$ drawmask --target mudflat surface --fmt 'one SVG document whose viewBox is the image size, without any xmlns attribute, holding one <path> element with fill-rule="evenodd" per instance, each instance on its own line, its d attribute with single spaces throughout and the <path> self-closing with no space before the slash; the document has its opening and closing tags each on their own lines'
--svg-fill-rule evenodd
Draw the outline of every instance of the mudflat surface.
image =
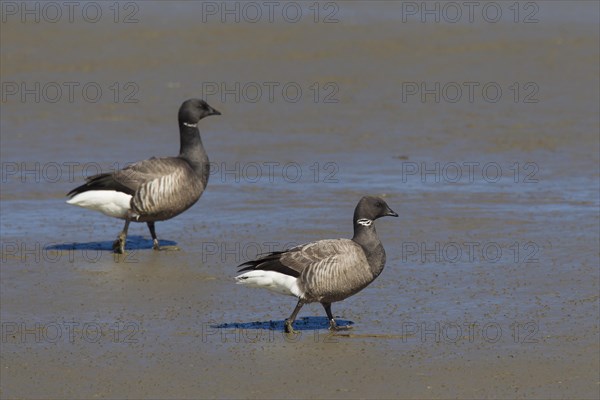
<svg viewBox="0 0 600 400">
<path fill-rule="evenodd" d="M 58 19 L 51 8 L 39 9 L 39 24 L 19 8 L 4 10 L 0 39 L 2 90 L 1 126 L 1 316 L 0 397 L 7 398 L 599 398 L 599 294 L 599 11 L 597 2 L 540 2 L 518 3 L 519 14 L 500 1 L 501 18 L 475 10 L 472 23 L 466 8 L 456 24 L 454 12 L 438 3 L 440 23 L 420 14 L 420 3 L 319 2 L 317 15 L 307 2 L 297 23 L 292 9 L 275 8 L 272 23 L 265 5 L 260 12 L 230 3 L 234 14 L 223 14 L 223 3 L 121 3 L 118 16 L 111 3 L 95 3 L 103 12 L 96 23 L 82 17 L 82 7 Z M 377 220 L 377 229 L 387 251 L 387 265 L 381 276 L 363 292 L 332 307 L 335 315 L 354 328 L 341 335 L 330 335 L 321 305 L 306 305 L 300 314 L 298 337 L 283 336 L 282 322 L 293 310 L 295 299 L 234 285 L 235 266 L 259 253 L 319 239 L 352 236 L 351 216 L 356 202 L 364 194 L 383 195 L 400 217 Z M 201 121 L 200 128 L 213 168 L 207 191 L 194 207 L 172 220 L 156 224 L 162 243 L 179 246 L 180 251 L 153 252 L 146 225 L 132 224 L 127 255 L 115 257 L 109 249 L 123 222 L 65 204 L 64 194 L 91 175 L 152 156 L 175 155 L 179 146 L 175 113 L 184 99 L 201 96 L 224 115 Z"/>
</svg>

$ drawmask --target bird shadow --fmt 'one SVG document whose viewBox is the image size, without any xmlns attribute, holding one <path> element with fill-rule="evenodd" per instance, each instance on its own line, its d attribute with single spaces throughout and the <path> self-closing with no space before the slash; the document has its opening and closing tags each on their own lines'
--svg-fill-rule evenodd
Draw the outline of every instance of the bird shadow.
<svg viewBox="0 0 600 400">
<path fill-rule="evenodd" d="M 113 251 L 113 241 L 94 241 L 92 242 L 83 242 L 61 243 L 45 246 L 45 250 L 69 251 L 80 250 Z M 140 236 L 132 235 L 127 237 L 127 240 L 125 248 L 127 250 L 132 250 L 153 249 L 153 242 L 151 239 Z M 159 239 L 161 246 L 176 246 L 177 242 L 169 240 Z"/>
<path fill-rule="evenodd" d="M 285 324 L 285 320 L 267 321 L 243 322 L 224 323 L 211 325 L 211 328 L 218 329 L 243 329 L 250 330 L 254 329 L 259 330 L 284 330 Z M 303 317 L 295 321 L 293 325 L 295 330 L 302 331 L 328 329 L 329 327 L 329 320 L 325 317 Z M 354 324 L 353 321 L 336 318 L 336 322 L 338 326 L 350 326 Z"/>
</svg>

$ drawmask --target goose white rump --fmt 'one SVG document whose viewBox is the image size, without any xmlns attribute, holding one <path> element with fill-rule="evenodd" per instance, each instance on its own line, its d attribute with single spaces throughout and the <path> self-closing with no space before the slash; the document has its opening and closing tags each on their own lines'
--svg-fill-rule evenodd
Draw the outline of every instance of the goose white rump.
<svg viewBox="0 0 600 400">
<path fill-rule="evenodd" d="M 298 297 L 302 297 L 302 292 L 299 288 L 297 278 L 292 276 L 273 271 L 253 270 L 234 277 L 237 284 L 245 285 L 250 287 L 265 288 L 280 294 L 288 295 Z"/>
<path fill-rule="evenodd" d="M 99 211 L 108 216 L 123 219 L 127 218 L 128 212 L 131 208 L 130 204 L 132 197 L 131 195 L 118 191 L 112 190 L 90 190 L 76 195 L 67 201 L 68 204 L 74 205 L 88 209 Z"/>
</svg>

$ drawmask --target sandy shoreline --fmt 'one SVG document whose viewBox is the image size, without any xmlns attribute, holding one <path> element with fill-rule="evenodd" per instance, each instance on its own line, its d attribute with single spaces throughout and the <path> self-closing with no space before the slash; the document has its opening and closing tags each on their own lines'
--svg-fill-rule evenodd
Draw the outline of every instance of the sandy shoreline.
<svg viewBox="0 0 600 400">
<path fill-rule="evenodd" d="M 104 94 L 96 104 L 81 97 L 50 102 L 45 92 L 38 103 L 17 93 L 2 100 L 1 283 L 1 398 L 597 398 L 600 392 L 599 327 L 598 25 L 588 17 L 599 10 L 592 2 L 568 6 L 540 1 L 539 23 L 527 25 L 504 20 L 494 24 L 398 23 L 392 2 L 366 7 L 339 2 L 339 23 L 200 23 L 199 8 L 162 10 L 158 3 L 147 9 L 140 4 L 139 24 L 87 23 L 29 24 L 12 19 L 2 23 L 2 82 L 28 85 L 71 82 L 98 84 Z M 178 150 L 175 112 L 183 99 L 203 95 L 224 115 L 204 123 L 200 132 L 214 167 L 207 190 L 198 204 L 179 217 L 157 225 L 158 237 L 182 251 L 153 253 L 145 225 L 132 224 L 128 255 L 116 258 L 108 251 L 122 223 L 64 204 L 64 195 L 94 168 L 108 169 L 155 155 L 171 155 Z M 364 194 L 381 194 L 401 218 L 376 222 L 387 253 L 387 267 L 374 283 L 358 295 L 333 306 L 333 313 L 354 327 L 348 336 L 330 336 L 320 305 L 305 306 L 299 316 L 303 329 L 299 338 L 284 337 L 280 329 L 295 300 L 234 285 L 235 266 L 255 254 L 313 240 L 351 236 L 351 214 L 356 201 Z M 235 91 L 236 83 L 266 89 L 265 82 L 298 85 L 304 94 L 296 103 L 276 92 L 273 100 L 250 101 L 250 91 L 222 100 L 220 83 Z M 493 103 L 476 91 L 474 100 L 448 101 L 451 88 L 466 88 L 465 82 L 495 83 L 504 95 Z M 440 83 L 440 102 L 405 93 L 424 82 L 429 89 Z M 115 82 L 120 91 L 116 103 L 113 99 Z M 139 102 L 124 102 L 126 93 Z M 528 94 L 539 101 L 523 103 Z M 517 81 L 519 101 L 513 100 Z"/>
</svg>

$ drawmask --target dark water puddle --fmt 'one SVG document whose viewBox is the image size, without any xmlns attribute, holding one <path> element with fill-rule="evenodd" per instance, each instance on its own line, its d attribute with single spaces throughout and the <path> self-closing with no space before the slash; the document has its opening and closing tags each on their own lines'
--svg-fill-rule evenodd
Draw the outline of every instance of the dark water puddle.
<svg viewBox="0 0 600 400">
<path fill-rule="evenodd" d="M 112 244 L 113 246 L 113 241 L 93 241 L 91 242 L 78 242 L 53 244 L 45 247 L 44 249 L 49 250 L 90 250 L 113 251 Z M 126 250 L 133 250 L 152 249 L 153 245 L 153 241 L 151 239 L 140 236 L 128 236 L 126 246 L 125 245 Z M 165 240 L 159 239 L 161 246 L 176 246 L 177 242 L 169 240 Z"/>
<path fill-rule="evenodd" d="M 284 331 L 285 320 L 278 320 L 276 321 L 270 320 L 268 321 L 242 322 L 223 323 L 215 325 L 211 325 L 211 328 L 220 329 L 244 329 L 267 330 L 273 330 Z M 305 330 L 310 330 L 329 329 L 329 320 L 325 317 L 304 317 L 300 319 L 297 319 L 294 323 L 294 329 L 302 331 Z M 336 319 L 337 326 L 350 326 L 355 323 L 352 321 L 340 319 Z"/>
</svg>

